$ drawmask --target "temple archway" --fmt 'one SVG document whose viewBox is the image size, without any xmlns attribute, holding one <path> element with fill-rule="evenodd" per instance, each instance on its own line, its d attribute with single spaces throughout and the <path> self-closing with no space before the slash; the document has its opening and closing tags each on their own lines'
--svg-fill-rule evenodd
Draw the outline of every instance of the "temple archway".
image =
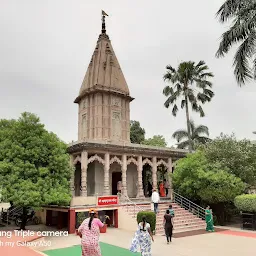
<svg viewBox="0 0 256 256">
<path fill-rule="evenodd" d="M 102 156 L 100 155 L 93 155 L 91 156 L 90 156 L 88 161 L 87 178 L 87 194 L 88 196 L 92 196 L 99 195 L 100 196 L 104 194 L 104 161 Z"/>
<path fill-rule="evenodd" d="M 152 183 L 153 185 L 152 174 L 152 168 L 149 164 L 145 164 L 143 167 L 142 175 L 143 189 L 145 198 L 146 197 L 151 197 L 152 193 L 153 186 Z"/>
<path fill-rule="evenodd" d="M 122 190 L 122 170 L 121 161 L 119 158 L 115 157 L 115 160 L 114 162 L 113 160 L 114 158 L 111 159 L 112 161 L 110 161 L 110 190 L 112 195 L 117 195 L 118 193 L 118 182 L 120 183 L 121 181 L 121 184 L 119 184 L 119 189 Z"/>
</svg>

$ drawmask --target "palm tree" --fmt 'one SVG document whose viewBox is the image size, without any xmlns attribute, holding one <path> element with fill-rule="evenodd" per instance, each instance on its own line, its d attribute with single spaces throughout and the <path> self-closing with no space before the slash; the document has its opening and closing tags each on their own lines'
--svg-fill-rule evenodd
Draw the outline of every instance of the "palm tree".
<svg viewBox="0 0 256 256">
<path fill-rule="evenodd" d="M 221 57 L 228 53 L 231 47 L 238 44 L 239 46 L 236 52 L 233 63 L 234 69 L 234 73 L 237 81 L 240 86 L 244 84 L 248 80 L 252 79 L 256 79 L 256 58 L 255 54 L 256 48 L 256 0 L 227 0 L 220 8 L 217 14 L 221 23 L 225 23 L 230 20 L 232 20 L 232 24 L 228 30 L 222 35 L 222 39 L 219 46 L 216 56 Z"/>
<path fill-rule="evenodd" d="M 208 127 L 203 125 L 195 126 L 194 122 L 191 120 L 190 119 L 189 126 L 190 124 L 191 134 L 191 138 L 193 145 L 193 147 L 191 148 L 195 149 L 195 144 L 204 144 L 210 141 L 212 139 L 208 138 L 209 134 L 209 132 Z M 178 130 L 173 133 L 172 137 L 177 140 L 178 144 L 178 148 L 183 149 L 188 148 L 189 144 L 189 139 L 188 131 L 186 130 Z M 202 136 L 205 135 L 207 136 Z"/>
<path fill-rule="evenodd" d="M 188 132 L 189 148 L 190 153 L 192 150 L 191 129 L 190 125 L 189 104 L 191 105 L 193 111 L 199 112 L 201 117 L 205 115 L 201 104 L 203 104 L 206 102 L 210 102 L 215 93 L 208 88 L 212 88 L 212 83 L 208 79 L 214 75 L 208 71 L 208 67 L 204 61 L 199 61 L 197 65 L 195 62 L 190 61 L 180 63 L 177 70 L 169 65 L 166 67 L 167 71 L 163 78 L 167 81 L 171 82 L 171 85 L 164 88 L 163 93 L 167 98 L 164 105 L 167 109 L 172 104 L 172 113 L 175 117 L 178 111 L 178 106 L 176 102 L 179 98 L 181 101 L 181 110 L 185 107 L 186 111 L 187 129 Z"/>
</svg>

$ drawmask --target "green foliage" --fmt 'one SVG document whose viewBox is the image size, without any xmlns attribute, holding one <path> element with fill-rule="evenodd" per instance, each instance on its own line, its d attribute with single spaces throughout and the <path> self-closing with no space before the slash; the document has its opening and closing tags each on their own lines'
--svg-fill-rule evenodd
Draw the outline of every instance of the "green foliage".
<svg viewBox="0 0 256 256">
<path fill-rule="evenodd" d="M 241 180 L 250 185 L 256 185 L 256 145 L 247 140 L 237 141 L 233 134 L 232 136 L 225 135 L 221 135 L 220 137 L 212 141 L 205 146 L 201 146 L 201 150 L 203 150 L 207 159 L 209 163 L 214 164 L 219 164 L 221 169 L 224 169 L 231 174 L 233 174 L 237 177 L 241 178 Z"/>
<path fill-rule="evenodd" d="M 69 182 L 72 170 L 69 164 L 69 157 L 66 151 L 67 147 L 66 144 L 59 140 L 55 134 L 47 132 L 44 127 L 40 122 L 38 117 L 33 114 L 27 113 L 23 113 L 18 120 L 0 120 L 0 187 L 2 187 L 1 193 L 4 199 L 8 201 L 13 201 L 14 205 L 17 205 L 25 207 L 29 206 L 38 207 L 49 204 L 64 205 L 69 205 L 71 198 L 69 187 Z"/>
<path fill-rule="evenodd" d="M 130 125 L 130 137 L 131 143 L 140 144 L 145 140 L 145 129 L 140 126 L 140 122 L 133 120 L 131 120 Z"/>
<path fill-rule="evenodd" d="M 244 194 L 236 197 L 234 202 L 236 207 L 241 211 L 244 212 L 252 213 L 256 213 L 256 195 L 254 194 Z"/>
<path fill-rule="evenodd" d="M 191 120 L 189 121 L 191 133 L 192 147 L 195 151 L 196 146 L 200 144 L 204 144 L 210 141 L 212 140 L 208 138 L 209 134 L 209 132 L 208 127 L 203 125 L 195 126 L 195 123 Z M 181 149 L 187 149 L 189 146 L 189 135 L 187 130 L 178 130 L 173 133 L 172 137 L 177 140 L 178 144 L 178 146 L 177 147 Z"/>
<path fill-rule="evenodd" d="M 207 161 L 205 154 L 201 151 L 197 151 L 196 153 L 190 154 L 185 158 L 178 160 L 173 177 L 173 186 L 176 191 L 184 196 L 189 198 L 193 200 L 200 200 L 208 203 L 209 204 L 223 203 L 226 202 L 233 201 L 235 197 L 243 192 L 245 188 L 245 186 L 241 179 L 236 177 L 220 167 L 218 164 L 212 164 Z"/>
<path fill-rule="evenodd" d="M 166 147 L 167 145 L 167 143 L 165 139 L 162 135 L 155 135 L 151 138 L 149 138 L 143 141 L 142 144 L 152 146 L 162 147 Z"/>
<path fill-rule="evenodd" d="M 220 43 L 219 48 L 216 54 L 218 57 L 222 57 L 228 53 L 231 50 L 232 46 L 236 46 L 237 48 L 233 63 L 234 68 L 234 72 L 236 79 L 240 86 L 244 84 L 247 80 L 256 79 L 256 75 L 255 55 L 254 55 L 256 48 L 255 42 L 256 38 L 256 2 L 249 0 L 226 0 L 219 10 L 217 14 L 221 23 L 225 23 L 230 22 L 231 24 L 228 30 L 222 35 L 222 39 Z"/>
<path fill-rule="evenodd" d="M 85 213 L 85 212 L 78 212 L 76 218 L 77 216 L 77 225 L 80 226 L 84 220 L 88 217 L 88 213 L 86 216 Z"/>
<path fill-rule="evenodd" d="M 142 217 L 145 216 L 146 216 L 146 220 L 150 225 L 151 226 L 151 230 L 152 232 L 155 231 L 156 225 L 156 214 L 154 212 L 140 211 L 139 213 L 138 211 L 137 218 L 137 223 L 143 222 L 142 221 Z"/>
</svg>

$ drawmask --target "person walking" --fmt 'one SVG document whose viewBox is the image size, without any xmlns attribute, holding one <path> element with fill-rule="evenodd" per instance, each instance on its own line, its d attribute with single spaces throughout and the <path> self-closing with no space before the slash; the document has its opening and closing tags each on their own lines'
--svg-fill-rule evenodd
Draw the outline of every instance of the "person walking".
<svg viewBox="0 0 256 256">
<path fill-rule="evenodd" d="M 81 238 L 82 256 L 102 256 L 99 244 L 99 240 L 100 230 L 104 225 L 97 217 L 96 219 L 96 212 L 94 209 L 90 209 L 89 213 L 90 217 L 85 219 L 82 223 L 78 229 L 78 234 Z"/>
<path fill-rule="evenodd" d="M 167 241 L 167 245 L 168 244 L 172 241 L 173 227 L 174 226 L 173 219 L 172 215 L 171 215 L 169 210 L 166 210 L 166 214 L 164 216 L 164 221 L 163 219 L 164 225 L 165 233 Z"/>
<path fill-rule="evenodd" d="M 160 199 L 159 193 L 155 190 L 157 189 L 153 189 L 153 191 L 152 195 L 151 200 L 154 205 L 154 211 L 156 215 L 158 211 L 158 206 Z"/>
<path fill-rule="evenodd" d="M 214 232 L 214 225 L 213 220 L 212 209 L 211 211 L 210 206 L 207 206 L 207 207 L 205 211 L 205 217 L 206 225 L 207 225 L 206 227 L 206 231 L 210 232 Z"/>
<path fill-rule="evenodd" d="M 139 223 L 138 228 L 132 241 L 132 243 L 130 249 L 131 252 L 136 253 L 140 247 L 141 255 L 144 256 L 152 256 L 151 247 L 151 239 L 153 243 L 154 241 L 153 236 L 151 230 L 149 222 L 148 224 L 145 216 L 142 217 L 142 222 Z"/>
</svg>

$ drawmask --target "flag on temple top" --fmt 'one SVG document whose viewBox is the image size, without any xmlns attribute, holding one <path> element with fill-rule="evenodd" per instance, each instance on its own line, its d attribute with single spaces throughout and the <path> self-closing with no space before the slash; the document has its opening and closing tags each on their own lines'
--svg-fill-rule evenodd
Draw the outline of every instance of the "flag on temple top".
<svg viewBox="0 0 256 256">
<path fill-rule="evenodd" d="M 102 15 L 104 16 L 108 16 L 108 14 L 104 11 L 102 9 Z"/>
</svg>

